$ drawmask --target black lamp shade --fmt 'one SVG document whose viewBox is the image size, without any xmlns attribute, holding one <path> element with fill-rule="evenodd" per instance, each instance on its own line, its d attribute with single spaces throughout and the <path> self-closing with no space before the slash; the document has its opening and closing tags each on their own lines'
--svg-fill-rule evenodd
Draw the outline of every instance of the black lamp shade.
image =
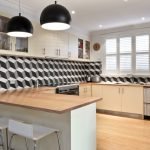
<svg viewBox="0 0 150 150">
<path fill-rule="evenodd" d="M 12 18 L 8 21 L 7 28 L 7 33 L 9 36 L 18 37 L 28 37 L 32 36 L 33 32 L 33 27 L 31 22 L 26 18 L 20 15 L 18 16 L 16 16 Z"/>
<path fill-rule="evenodd" d="M 45 8 L 42 12 L 40 17 L 40 21 L 42 28 L 50 30 L 64 30 L 69 28 L 70 27 L 71 17 L 70 13 L 69 12 L 64 6 L 60 5 L 59 5 L 55 3 L 55 4 L 50 5 Z"/>
</svg>

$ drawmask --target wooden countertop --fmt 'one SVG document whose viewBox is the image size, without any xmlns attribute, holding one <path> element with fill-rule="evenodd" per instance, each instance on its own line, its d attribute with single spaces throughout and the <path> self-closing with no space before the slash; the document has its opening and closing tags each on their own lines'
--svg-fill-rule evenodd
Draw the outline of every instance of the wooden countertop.
<svg viewBox="0 0 150 150">
<path fill-rule="evenodd" d="M 104 82 L 106 83 L 102 82 L 103 83 L 99 82 L 101 83 L 92 83 L 92 85 L 104 85 L 117 86 L 130 86 L 143 87 L 148 87 L 146 88 L 150 87 L 150 84 L 143 84 L 129 83 L 118 83 L 120 84 L 114 83 L 110 83 Z"/>
<path fill-rule="evenodd" d="M 58 113 L 62 113 L 76 109 L 87 105 L 98 101 L 102 99 L 103 98 L 95 97 L 85 97 L 68 95 L 56 94 L 52 94 L 45 92 L 47 93 L 41 92 L 44 91 L 44 87 L 41 88 L 35 89 L 28 89 L 18 90 L 3 92 L 0 93 L 0 104 L 4 104 L 28 108 L 45 111 L 50 112 Z M 45 87 L 45 90 L 48 90 L 48 88 L 53 89 L 50 87 Z"/>
</svg>

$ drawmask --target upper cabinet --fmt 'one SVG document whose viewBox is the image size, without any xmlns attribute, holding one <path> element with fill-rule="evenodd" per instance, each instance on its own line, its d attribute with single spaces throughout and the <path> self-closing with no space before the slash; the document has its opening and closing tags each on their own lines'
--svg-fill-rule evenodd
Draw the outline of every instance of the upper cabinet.
<svg viewBox="0 0 150 150">
<path fill-rule="evenodd" d="M 78 59 L 78 39 L 75 35 L 71 34 L 69 34 L 69 42 L 68 51 L 68 55 L 69 59 Z"/>
<path fill-rule="evenodd" d="M 63 58 L 68 58 L 68 34 L 67 32 L 63 32 L 47 31 L 40 28 L 39 27 L 39 32 L 34 34 L 34 35 L 30 40 L 30 49 L 33 49 L 33 55 L 46 57 Z"/>
<path fill-rule="evenodd" d="M 47 38 L 50 39 L 44 42 L 46 44 L 42 46 L 45 48 L 42 50 L 45 50 L 44 53 L 45 56 L 49 57 L 64 58 L 68 58 L 68 33 L 62 32 L 52 32 L 54 33 L 50 33 L 49 37 Z"/>
</svg>

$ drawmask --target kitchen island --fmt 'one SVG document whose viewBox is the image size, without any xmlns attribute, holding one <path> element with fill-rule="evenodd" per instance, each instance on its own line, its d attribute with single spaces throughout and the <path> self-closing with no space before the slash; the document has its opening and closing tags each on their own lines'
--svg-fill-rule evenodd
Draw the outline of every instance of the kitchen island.
<svg viewBox="0 0 150 150">
<path fill-rule="evenodd" d="M 92 97 L 83 97 L 66 95 L 50 94 L 47 92 L 43 92 L 42 88 L 37 89 L 30 89 L 18 90 L 0 93 L 0 116 L 3 116 L 31 123 L 38 124 L 54 128 L 59 129 L 60 132 L 61 150 L 96 150 L 96 102 L 102 98 Z M 58 150 L 58 144 L 56 139 L 56 135 L 51 135 L 44 139 L 39 142 L 39 149 L 45 150 L 49 149 L 50 150 Z M 22 146 L 24 141 L 16 143 L 17 149 L 21 149 L 21 150 L 25 148 L 25 146 Z M 29 145 L 32 146 L 32 144 Z"/>
</svg>

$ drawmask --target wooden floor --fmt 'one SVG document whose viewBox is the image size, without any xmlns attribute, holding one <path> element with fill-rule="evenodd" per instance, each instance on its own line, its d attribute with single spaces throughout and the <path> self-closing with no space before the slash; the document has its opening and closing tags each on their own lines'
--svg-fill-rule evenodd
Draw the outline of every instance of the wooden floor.
<svg viewBox="0 0 150 150">
<path fill-rule="evenodd" d="M 97 150 L 150 150 L 150 121 L 141 120 L 126 118 L 113 116 L 107 115 L 97 114 Z"/>
</svg>

